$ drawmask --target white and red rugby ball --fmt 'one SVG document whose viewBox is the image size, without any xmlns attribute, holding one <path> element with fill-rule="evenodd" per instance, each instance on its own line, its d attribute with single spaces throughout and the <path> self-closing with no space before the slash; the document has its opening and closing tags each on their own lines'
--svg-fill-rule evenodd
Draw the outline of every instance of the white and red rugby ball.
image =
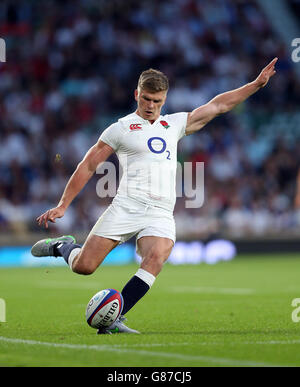
<svg viewBox="0 0 300 387">
<path fill-rule="evenodd" d="M 102 327 L 107 327 L 114 323 L 119 316 L 122 312 L 123 307 L 124 303 L 122 295 L 120 292 L 114 289 L 104 289 L 95 294 L 91 299 L 88 304 L 86 310 L 86 320 L 89 325 L 94 328 L 98 329 Z"/>
</svg>

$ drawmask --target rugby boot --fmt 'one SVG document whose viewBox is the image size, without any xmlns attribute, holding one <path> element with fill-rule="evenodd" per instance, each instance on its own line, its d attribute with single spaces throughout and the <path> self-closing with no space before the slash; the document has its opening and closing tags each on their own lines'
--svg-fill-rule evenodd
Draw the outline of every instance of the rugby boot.
<svg viewBox="0 0 300 387">
<path fill-rule="evenodd" d="M 140 334 L 140 332 L 136 330 L 130 328 L 125 325 L 124 323 L 127 319 L 123 316 L 120 316 L 113 324 L 108 327 L 104 327 L 99 329 L 97 333 L 98 334 L 106 334 L 123 333 Z"/>
<path fill-rule="evenodd" d="M 51 256 L 58 257 L 55 247 L 60 244 L 63 243 L 69 243 L 67 244 L 73 243 L 71 244 L 76 243 L 76 240 L 73 236 L 69 235 L 68 236 L 64 236 L 56 238 L 50 238 L 41 240 L 34 244 L 31 249 L 31 254 L 36 257 L 44 257 Z"/>
</svg>

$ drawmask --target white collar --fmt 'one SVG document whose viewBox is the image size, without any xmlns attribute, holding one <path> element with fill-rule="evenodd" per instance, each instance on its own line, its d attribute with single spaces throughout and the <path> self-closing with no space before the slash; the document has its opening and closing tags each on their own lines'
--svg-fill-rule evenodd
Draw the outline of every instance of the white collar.
<svg viewBox="0 0 300 387">
<path fill-rule="evenodd" d="M 139 115 L 135 112 L 132 114 L 135 116 L 136 120 L 137 118 L 141 120 L 139 121 L 142 121 L 142 123 L 151 125 L 151 126 L 155 125 L 159 120 L 162 120 L 162 115 L 161 115 L 151 124 L 151 122 L 149 120 L 145 119 Z"/>
</svg>

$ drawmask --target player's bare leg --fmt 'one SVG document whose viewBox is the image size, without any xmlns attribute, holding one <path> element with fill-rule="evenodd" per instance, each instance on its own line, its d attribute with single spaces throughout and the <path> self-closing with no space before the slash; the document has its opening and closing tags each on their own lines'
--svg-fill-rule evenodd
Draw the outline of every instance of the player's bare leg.
<svg viewBox="0 0 300 387">
<path fill-rule="evenodd" d="M 106 238 L 92 234 L 88 236 L 88 237 L 84 244 L 72 261 L 72 265 L 71 270 L 77 273 L 85 275 L 92 274 L 103 261 L 108 254 L 119 244 L 119 241 L 114 240 Z"/>
<path fill-rule="evenodd" d="M 163 265 L 168 258 L 172 250 L 174 243 L 171 239 L 167 238 L 152 236 L 146 236 L 140 238 L 137 243 L 140 254 L 142 258 L 141 268 L 146 271 L 150 273 L 156 277 L 162 269 Z"/>
</svg>

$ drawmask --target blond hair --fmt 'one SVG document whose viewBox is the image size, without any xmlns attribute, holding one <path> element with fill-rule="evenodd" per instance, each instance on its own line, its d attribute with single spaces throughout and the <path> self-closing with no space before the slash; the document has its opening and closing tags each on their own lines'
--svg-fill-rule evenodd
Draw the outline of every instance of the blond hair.
<svg viewBox="0 0 300 387">
<path fill-rule="evenodd" d="M 146 90 L 153 93 L 163 91 L 167 91 L 169 87 L 169 82 L 167 76 L 161 72 L 161 71 L 150 68 L 150 69 L 143 71 L 140 76 L 138 82 L 138 88 Z"/>
</svg>

